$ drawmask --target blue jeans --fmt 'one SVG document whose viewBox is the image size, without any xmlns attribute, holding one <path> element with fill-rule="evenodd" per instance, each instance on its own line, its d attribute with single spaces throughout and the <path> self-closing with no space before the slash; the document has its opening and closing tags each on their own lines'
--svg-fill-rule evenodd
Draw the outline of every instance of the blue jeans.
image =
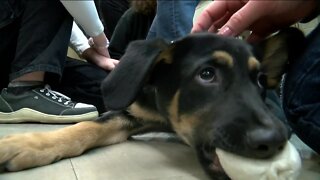
<svg viewBox="0 0 320 180">
<path fill-rule="evenodd" d="M 157 0 L 157 12 L 148 34 L 147 39 L 158 38 L 162 38 L 168 41 L 172 41 L 178 39 L 187 34 L 190 33 L 192 26 L 193 22 L 193 18 L 196 7 L 200 0 Z"/>
<path fill-rule="evenodd" d="M 283 107 L 289 123 L 293 130 L 301 140 L 305 142 L 309 146 L 318 153 L 320 153 L 320 79 L 320 25 L 318 25 L 316 29 L 307 37 L 307 41 L 306 48 L 302 55 L 302 56 L 290 63 L 289 69 L 283 84 Z"/>
</svg>

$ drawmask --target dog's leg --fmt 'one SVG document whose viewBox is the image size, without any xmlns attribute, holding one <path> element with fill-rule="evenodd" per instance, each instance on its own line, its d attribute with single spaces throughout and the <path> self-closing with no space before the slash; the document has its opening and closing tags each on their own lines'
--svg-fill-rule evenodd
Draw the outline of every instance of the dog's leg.
<svg viewBox="0 0 320 180">
<path fill-rule="evenodd" d="M 10 171 L 15 171 L 49 164 L 64 158 L 77 156 L 81 154 L 85 151 L 91 148 L 108 145 L 125 141 L 131 133 L 133 131 L 140 125 L 127 116 L 120 113 L 106 115 L 98 121 L 94 122 L 91 121 L 83 122 L 51 132 L 35 133 L 30 133 L 8 136 L 0 139 L 0 169 L 4 169 Z"/>
</svg>

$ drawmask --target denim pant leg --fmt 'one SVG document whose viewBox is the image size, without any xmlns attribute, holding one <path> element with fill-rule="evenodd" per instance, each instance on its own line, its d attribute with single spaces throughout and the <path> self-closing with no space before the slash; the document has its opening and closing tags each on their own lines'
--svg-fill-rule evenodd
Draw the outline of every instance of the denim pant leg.
<svg viewBox="0 0 320 180">
<path fill-rule="evenodd" d="M 100 114 L 106 111 L 104 104 L 102 95 L 100 87 L 103 80 L 108 74 L 109 72 L 93 64 L 86 62 L 74 59 L 67 57 L 65 66 L 61 81 L 57 81 L 55 76 L 47 76 L 47 80 L 53 89 L 69 97 L 73 100 L 77 102 L 81 102 L 94 105 L 98 110 Z"/>
<path fill-rule="evenodd" d="M 17 40 L 18 28 L 11 28 L 12 26 L 16 26 L 15 22 L 13 22 L 0 29 L 0 39 L 1 37 L 0 46 L 0 52 L 1 56 L 0 63 L 0 90 L 8 86 L 9 80 L 10 69 L 11 63 L 14 58 L 15 51 L 16 45 Z"/>
<path fill-rule="evenodd" d="M 289 70 L 286 76 L 283 86 L 283 107 L 290 125 L 299 138 L 319 154 L 320 152 L 320 78 L 320 25 L 318 25 L 316 29 L 307 37 L 307 46 L 302 56 L 290 63 Z"/>
<path fill-rule="evenodd" d="M 15 54 L 18 34 L 19 32 L 19 24 L 16 19 L 20 16 L 23 11 L 25 5 L 23 0 L 3 0 L 1 1 L 0 2 L 0 40 L 1 38 L 0 45 L 0 52 L 1 56 L 0 63 L 0 89 L 6 88 L 9 82 L 10 66 Z"/>
<path fill-rule="evenodd" d="M 23 13 L 17 18 L 12 26 L 8 25 L 12 32 L 16 32 L 16 43 L 14 48 L 15 50 L 13 58 L 9 60 L 11 67 L 7 67 L 11 72 L 9 77 L 10 81 L 27 73 L 38 71 L 44 71 L 61 75 L 64 64 L 71 32 L 72 24 L 72 18 L 63 6 L 60 1 L 54 1 L 48 0 L 42 1 L 26 0 Z M 5 36 L 8 34 L 2 34 Z M 6 32 L 8 32 L 7 28 Z"/>
<path fill-rule="evenodd" d="M 190 33 L 192 26 L 195 9 L 199 2 L 199 0 L 157 0 L 157 12 L 148 34 L 147 39 L 158 38 L 163 38 L 168 41 L 176 40 Z"/>
</svg>

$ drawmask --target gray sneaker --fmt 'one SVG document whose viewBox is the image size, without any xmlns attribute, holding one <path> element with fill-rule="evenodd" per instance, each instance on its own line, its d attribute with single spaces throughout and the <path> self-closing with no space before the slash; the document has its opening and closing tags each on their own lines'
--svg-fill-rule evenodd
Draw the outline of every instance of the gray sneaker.
<svg viewBox="0 0 320 180">
<path fill-rule="evenodd" d="M 51 90 L 49 86 L 43 87 L 37 87 L 31 90 L 25 92 L 21 94 L 17 95 L 8 92 L 6 88 L 1 91 L 0 98 L 0 123 L 10 123 L 31 122 L 54 123 L 71 123 L 92 120 L 98 117 L 98 112 L 95 106 L 82 103 L 78 103 L 74 102 L 68 97 L 62 94 L 55 91 Z"/>
</svg>

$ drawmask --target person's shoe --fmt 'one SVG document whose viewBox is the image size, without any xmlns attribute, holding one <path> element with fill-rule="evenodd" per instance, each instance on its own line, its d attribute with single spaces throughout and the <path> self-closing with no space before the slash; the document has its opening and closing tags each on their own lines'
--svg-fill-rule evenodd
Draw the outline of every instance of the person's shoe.
<svg viewBox="0 0 320 180">
<path fill-rule="evenodd" d="M 82 103 L 78 103 L 74 102 L 68 97 L 62 94 L 55 91 L 51 90 L 49 86 L 41 87 L 36 87 L 33 89 L 28 90 L 22 93 L 16 94 L 8 92 L 7 88 L 3 89 L 0 95 L 0 123 L 10 123 L 31 122 L 54 123 L 71 123 L 85 121 L 89 120 L 93 120 L 98 117 L 98 112 L 95 106 Z"/>
</svg>

